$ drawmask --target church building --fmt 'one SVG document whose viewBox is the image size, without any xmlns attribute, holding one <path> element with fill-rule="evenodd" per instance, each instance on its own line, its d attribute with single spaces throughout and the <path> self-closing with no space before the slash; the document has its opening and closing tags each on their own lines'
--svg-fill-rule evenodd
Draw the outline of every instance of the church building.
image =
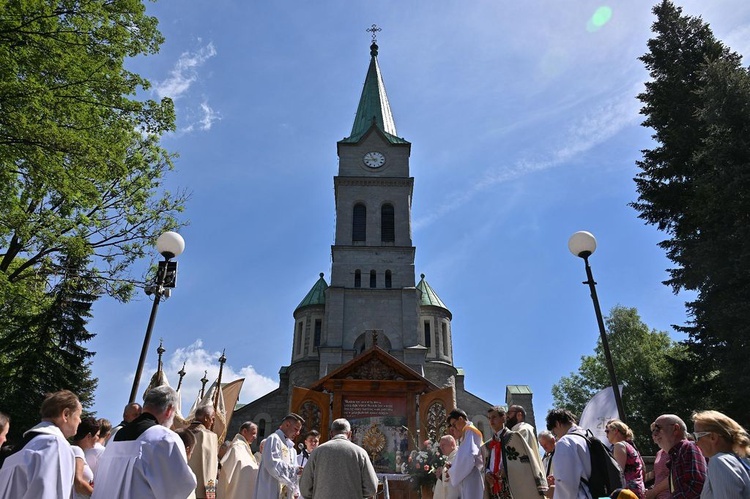
<svg viewBox="0 0 750 499">
<path fill-rule="evenodd" d="M 294 410 L 306 419 L 303 432 L 316 428 L 327 440 L 328 426 L 333 419 L 346 416 L 355 426 L 355 441 L 384 442 L 368 450 L 378 471 L 393 472 L 401 457 L 399 450 L 400 428 L 405 427 L 424 436 L 442 433 L 445 415 L 456 406 L 466 411 L 483 433 L 488 434 L 487 408 L 502 401 L 500 379 L 483 382 L 497 383 L 497 400 L 485 401 L 464 389 L 464 371 L 454 365 L 453 341 L 470 341 L 470 332 L 452 330 L 452 313 L 422 274 L 417 282 L 415 270 L 415 248 L 412 238 L 411 215 L 414 180 L 410 173 L 411 143 L 398 135 L 378 61 L 378 46 L 374 40 L 370 48 L 370 63 L 350 135 L 337 143 L 339 166 L 334 178 L 336 223 L 330 280 L 322 273 L 295 310 L 290 364 L 281 368 L 279 388 L 235 410 L 228 433 L 230 438 L 244 421 L 252 420 L 259 425 L 259 440 L 275 431 L 284 415 Z M 531 391 L 525 385 L 505 386 L 505 404 L 523 404 L 529 423 L 534 423 Z"/>
</svg>

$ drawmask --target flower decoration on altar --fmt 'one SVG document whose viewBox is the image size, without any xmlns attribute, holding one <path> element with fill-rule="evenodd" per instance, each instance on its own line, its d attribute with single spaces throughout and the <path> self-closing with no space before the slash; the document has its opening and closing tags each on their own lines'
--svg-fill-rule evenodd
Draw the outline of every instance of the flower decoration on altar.
<svg viewBox="0 0 750 499">
<path fill-rule="evenodd" d="M 415 489 L 418 490 L 425 486 L 432 488 L 437 481 L 437 470 L 445 464 L 446 458 L 440 451 L 438 440 L 434 436 L 418 444 L 409 431 L 416 449 L 411 452 L 406 462 L 402 463 L 401 468 L 401 473 L 410 475 L 410 480 Z"/>
</svg>

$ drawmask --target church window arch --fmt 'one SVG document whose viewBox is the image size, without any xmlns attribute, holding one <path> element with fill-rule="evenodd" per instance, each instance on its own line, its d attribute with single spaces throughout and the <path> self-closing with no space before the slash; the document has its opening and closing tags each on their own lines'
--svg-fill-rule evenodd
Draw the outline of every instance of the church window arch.
<svg viewBox="0 0 750 499">
<path fill-rule="evenodd" d="M 386 270 L 385 275 L 385 288 L 389 289 L 392 288 L 392 274 L 391 270 Z"/>
<path fill-rule="evenodd" d="M 355 269 L 354 280 L 354 287 L 357 288 L 361 288 L 361 270 L 357 269 L 356 271 Z"/>
<path fill-rule="evenodd" d="M 371 270 L 370 273 L 370 288 L 376 288 L 377 284 L 376 270 Z"/>
<path fill-rule="evenodd" d="M 395 242 L 395 219 L 394 206 L 389 203 L 381 205 L 381 242 Z"/>
<path fill-rule="evenodd" d="M 352 242 L 366 242 L 366 206 L 362 203 L 354 204 L 352 222 Z"/>
<path fill-rule="evenodd" d="M 443 321 L 442 326 L 443 353 L 446 357 L 450 355 L 449 351 L 448 332 L 447 323 Z"/>
<path fill-rule="evenodd" d="M 321 337 L 322 331 L 322 319 L 315 319 L 314 328 L 314 335 L 313 346 L 316 347 L 320 346 Z"/>
<path fill-rule="evenodd" d="M 424 346 L 429 349 L 431 348 L 432 342 L 431 326 L 430 321 L 424 321 Z"/>
<path fill-rule="evenodd" d="M 304 328 L 304 321 L 299 321 L 297 327 L 297 335 L 296 354 L 299 355 L 302 353 L 303 338 Z"/>
</svg>

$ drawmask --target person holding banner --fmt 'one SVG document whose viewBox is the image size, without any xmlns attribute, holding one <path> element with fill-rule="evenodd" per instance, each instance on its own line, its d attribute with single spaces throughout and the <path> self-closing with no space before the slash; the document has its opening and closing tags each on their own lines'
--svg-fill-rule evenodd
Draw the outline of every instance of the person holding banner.
<svg viewBox="0 0 750 499">
<path fill-rule="evenodd" d="M 193 420 L 188 428 L 195 433 L 196 443 L 194 450 L 188 462 L 197 479 L 195 494 L 197 499 L 203 499 L 207 498 L 206 486 L 210 480 L 216 481 L 218 469 L 218 436 L 212 430 L 216 413 L 213 405 L 202 405 L 196 409 L 194 422 Z"/>
</svg>

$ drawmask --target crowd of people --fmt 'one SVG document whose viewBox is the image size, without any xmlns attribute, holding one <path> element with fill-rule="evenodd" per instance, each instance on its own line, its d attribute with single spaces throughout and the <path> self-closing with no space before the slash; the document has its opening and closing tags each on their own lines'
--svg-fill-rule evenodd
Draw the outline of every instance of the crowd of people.
<svg viewBox="0 0 750 499">
<path fill-rule="evenodd" d="M 435 499 L 528 499 L 544 497 L 560 499 L 599 499 L 599 494 L 593 495 L 595 464 L 600 457 L 589 442 L 593 436 L 577 425 L 576 417 L 569 410 L 557 409 L 550 411 L 546 418 L 546 428 L 535 437 L 532 426 L 525 422 L 526 413 L 523 407 L 514 405 L 506 411 L 501 407 L 491 407 L 486 415 L 493 433 L 483 444 L 481 434 L 461 409 L 453 410 L 448 417 L 448 434 L 440 439 L 440 449 L 447 457 L 446 464 L 439 470 L 435 493 Z M 607 421 L 604 429 L 610 448 L 607 452 L 620 475 L 619 485 L 606 493 L 613 499 L 750 499 L 750 439 L 746 430 L 731 418 L 717 411 L 700 411 L 692 415 L 694 433 L 689 433 L 684 420 L 673 414 L 660 415 L 651 425 L 651 437 L 659 449 L 652 472 L 647 473 L 644 461 L 635 445 L 633 432 L 623 421 L 616 419 Z M 540 456 L 539 445 L 544 450 Z"/>
<path fill-rule="evenodd" d="M 173 431 L 177 393 L 167 385 L 147 390 L 142 404 L 129 404 L 125 408 L 122 422 L 113 428 L 108 421 L 82 417 L 82 407 L 77 395 L 65 390 L 49 394 L 41 405 L 41 422 L 25 433 L 21 442 L 7 455 L 0 468 L 0 499 L 274 499 L 354 497 L 372 497 L 377 491 L 378 479 L 367 453 L 351 441 L 351 427 L 347 419 L 337 419 L 332 423 L 329 441 L 318 447 L 321 435 L 316 430 L 306 434 L 302 451 L 298 457 L 294 443 L 305 421 L 294 412 L 285 417 L 277 430 L 261 443 L 259 453 L 253 454 L 251 446 L 258 434 L 257 424 L 248 421 L 242 424 L 231 442 L 219 448 L 217 435 L 212 431 L 215 415 L 213 406 L 198 407 L 190 426 Z M 0 445 L 4 444 L 11 422 L 5 414 L 0 413 Z"/>
<path fill-rule="evenodd" d="M 351 441 L 352 429 L 347 419 L 335 419 L 330 428 L 330 439 L 320 445 L 321 434 L 314 430 L 305 434 L 298 453 L 295 445 L 305 421 L 294 412 L 286 416 L 274 433 L 260 443 L 258 454 L 250 449 L 259 432 L 254 422 L 243 422 L 234 438 L 220 446 L 212 428 L 215 417 L 213 406 L 198 407 L 190 426 L 172 431 L 178 394 L 165 385 L 148 390 L 142 404 L 127 404 L 122 422 L 113 428 L 106 419 L 82 418 L 82 406 L 76 395 L 66 389 L 48 395 L 41 405 L 41 422 L 23 434 L 23 439 L 5 457 L 0 468 L 0 499 L 216 499 L 352 499 L 376 497 L 379 481 L 368 453 Z M 447 415 L 447 434 L 439 439 L 439 448 L 446 461 L 436 472 L 435 499 L 599 499 L 600 494 L 592 495 L 598 456 L 583 428 L 577 425 L 576 416 L 564 409 L 551 409 L 546 418 L 546 429 L 537 435 L 522 406 L 512 404 L 507 411 L 501 406 L 490 407 L 486 415 L 493 433 L 486 440 L 464 411 L 455 408 Z M 692 414 L 693 433 L 689 433 L 685 422 L 674 414 L 662 414 L 651 425 L 651 437 L 660 450 L 649 473 L 635 444 L 632 430 L 621 420 L 608 420 L 604 429 L 620 481 L 609 497 L 620 499 L 750 499 L 750 438 L 744 428 L 731 418 L 717 411 L 703 411 Z M 4 444 L 12 421 L 0 412 L 0 445 Z"/>
</svg>

